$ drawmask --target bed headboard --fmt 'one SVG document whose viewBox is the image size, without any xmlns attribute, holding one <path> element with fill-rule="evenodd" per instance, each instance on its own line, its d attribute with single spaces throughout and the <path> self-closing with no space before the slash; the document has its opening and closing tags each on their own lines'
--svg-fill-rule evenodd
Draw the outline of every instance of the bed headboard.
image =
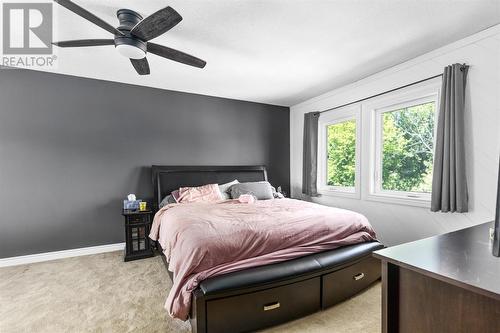
<svg viewBox="0 0 500 333">
<path fill-rule="evenodd" d="M 216 183 L 220 184 L 229 182 L 233 180 L 237 179 L 241 182 L 247 182 L 267 180 L 267 174 L 265 166 L 164 166 L 152 165 L 152 178 L 154 194 L 154 209 L 157 210 L 162 199 L 173 191 L 181 187 L 188 186 L 198 186 L 211 183 Z"/>
</svg>

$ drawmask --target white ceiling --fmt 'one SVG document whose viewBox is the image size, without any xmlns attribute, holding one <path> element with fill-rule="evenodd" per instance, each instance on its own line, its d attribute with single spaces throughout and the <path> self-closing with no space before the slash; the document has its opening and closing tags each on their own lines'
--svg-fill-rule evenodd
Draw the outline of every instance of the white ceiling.
<svg viewBox="0 0 500 333">
<path fill-rule="evenodd" d="M 127 58 L 120 56 L 113 46 L 68 49 L 58 49 L 58 68 L 53 72 L 194 93 L 289 106 L 364 77 L 482 30 L 500 22 L 500 0 L 494 0 L 344 0 L 340 1 L 298 0 L 178 0 L 165 1 L 155 0 L 142 1 L 123 0 L 73 0 L 78 4 L 117 27 L 116 11 L 120 8 L 133 9 L 146 16 L 170 4 L 185 19 L 170 31 L 155 39 L 154 42 L 184 51 L 208 61 L 205 69 L 194 68 L 167 60 L 154 55 L 148 55 L 151 71 L 150 76 L 138 76 Z M 95 38 L 112 38 L 111 34 L 58 5 L 54 4 L 56 19 L 55 40 Z"/>
</svg>

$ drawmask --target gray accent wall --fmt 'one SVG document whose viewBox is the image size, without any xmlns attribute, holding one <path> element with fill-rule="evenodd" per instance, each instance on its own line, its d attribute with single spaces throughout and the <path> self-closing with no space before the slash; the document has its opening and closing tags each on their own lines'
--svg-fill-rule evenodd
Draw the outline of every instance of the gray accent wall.
<svg viewBox="0 0 500 333">
<path fill-rule="evenodd" d="M 270 180 L 274 185 L 289 189 L 289 108 L 129 85 L 25 70 L 1 69 L 0 76 L 0 258 L 124 242 L 123 218 L 120 214 L 123 200 L 128 193 L 136 193 L 139 198 L 152 198 L 150 165 L 154 164 L 173 165 L 244 165 L 263 164 L 267 166 Z"/>
</svg>

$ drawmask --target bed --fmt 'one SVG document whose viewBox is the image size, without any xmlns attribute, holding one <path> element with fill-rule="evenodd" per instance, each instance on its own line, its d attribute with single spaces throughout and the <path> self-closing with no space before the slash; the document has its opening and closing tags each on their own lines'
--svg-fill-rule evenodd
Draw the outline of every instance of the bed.
<svg viewBox="0 0 500 333">
<path fill-rule="evenodd" d="M 279 262 L 251 267 L 202 279 L 190 293 L 189 318 L 193 332 L 238 332 L 253 331 L 301 317 L 336 304 L 354 295 L 367 287 L 380 278 L 380 262 L 371 255 L 373 251 L 383 248 L 382 244 L 373 240 L 310 254 Z M 265 166 L 152 166 L 152 178 L 154 189 L 154 201 L 156 206 L 172 191 L 185 186 L 196 186 L 212 183 L 226 183 L 236 179 L 243 182 L 267 181 L 267 174 Z M 155 243 L 168 270 L 169 264 L 159 241 Z M 172 279 L 173 273 L 167 271 Z"/>
</svg>

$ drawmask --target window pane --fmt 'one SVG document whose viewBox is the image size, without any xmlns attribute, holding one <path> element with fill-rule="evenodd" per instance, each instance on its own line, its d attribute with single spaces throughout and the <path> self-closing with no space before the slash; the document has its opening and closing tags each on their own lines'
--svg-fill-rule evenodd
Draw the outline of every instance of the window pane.
<svg viewBox="0 0 500 333">
<path fill-rule="evenodd" d="M 356 123 L 354 119 L 347 121 L 327 126 L 327 185 L 331 186 L 354 187 L 355 183 L 355 159 L 356 137 Z"/>
<path fill-rule="evenodd" d="M 382 189 L 387 190 L 431 193 L 433 156 L 435 107 L 434 101 L 401 109 L 383 113 L 383 131 L 382 135 L 383 141 L 382 164 Z"/>
</svg>

